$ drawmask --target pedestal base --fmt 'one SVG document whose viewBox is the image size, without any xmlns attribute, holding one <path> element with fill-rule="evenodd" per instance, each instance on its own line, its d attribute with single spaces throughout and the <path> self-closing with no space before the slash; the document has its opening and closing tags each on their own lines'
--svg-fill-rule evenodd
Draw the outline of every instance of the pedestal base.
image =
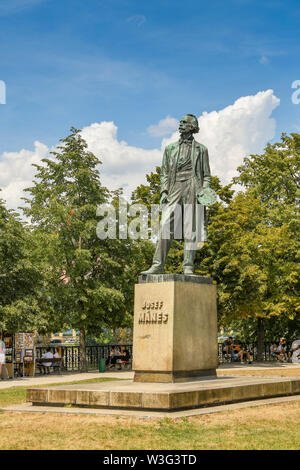
<svg viewBox="0 0 300 470">
<path fill-rule="evenodd" d="M 134 334 L 133 345 L 133 369 L 135 373 L 134 382 L 190 382 L 204 376 L 215 376 L 218 363 L 217 350 L 217 325 L 216 286 L 212 283 L 212 279 L 194 275 L 162 274 L 142 276 L 139 279 L 139 284 L 135 286 Z"/>
<path fill-rule="evenodd" d="M 210 369 L 212 370 L 207 370 L 187 371 L 189 372 L 183 371 L 166 371 L 160 372 L 136 371 L 134 377 L 134 382 L 141 382 L 164 383 L 168 383 L 187 382 L 196 381 L 204 377 L 216 377 L 216 369 Z"/>
<path fill-rule="evenodd" d="M 37 405 L 58 406 L 71 405 L 79 407 L 114 409 L 159 410 L 172 412 L 179 410 L 213 406 L 228 403 L 281 396 L 296 395 L 300 393 L 300 379 L 278 377 L 274 378 L 252 377 L 225 377 L 211 378 L 207 377 L 195 382 L 189 382 L 172 384 L 160 383 L 135 383 L 131 381 L 123 381 L 55 386 L 42 388 L 27 389 L 27 401 Z"/>
</svg>

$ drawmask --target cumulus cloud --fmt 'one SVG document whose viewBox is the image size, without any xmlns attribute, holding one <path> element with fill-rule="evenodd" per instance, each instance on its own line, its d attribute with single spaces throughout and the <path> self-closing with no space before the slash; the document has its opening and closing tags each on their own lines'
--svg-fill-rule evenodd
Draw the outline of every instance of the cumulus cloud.
<svg viewBox="0 0 300 470">
<path fill-rule="evenodd" d="M 205 112 L 198 118 L 200 130 L 195 139 L 207 146 L 209 152 L 211 169 L 212 173 L 220 178 L 222 182 L 228 184 L 233 176 L 237 174 L 236 169 L 242 162 L 244 157 L 250 154 L 260 153 L 264 148 L 267 142 L 273 138 L 275 134 L 276 120 L 270 116 L 274 109 L 279 105 L 280 101 L 274 94 L 273 90 L 268 90 L 250 96 L 242 97 L 236 100 L 234 104 L 227 107 L 219 111 Z M 176 131 L 169 139 L 163 139 L 163 148 L 169 143 L 177 140 L 179 135 Z"/>
<path fill-rule="evenodd" d="M 274 137 L 276 122 L 271 116 L 274 109 L 279 105 L 280 101 L 274 94 L 272 90 L 267 90 L 252 96 L 241 97 L 231 105 L 219 111 L 205 112 L 198 117 L 200 129 L 199 134 L 195 136 L 196 140 L 207 146 L 209 151 L 212 174 L 217 175 L 226 185 L 236 173 L 236 169 L 242 162 L 244 157 L 252 153 L 260 153 L 268 141 Z M 161 148 L 149 150 L 129 145 L 127 142 L 118 140 L 117 127 L 113 122 L 102 122 L 92 124 L 82 129 L 82 136 L 87 141 L 89 149 L 104 163 L 100 168 L 102 183 L 111 189 L 124 188 L 124 195 L 128 198 L 137 185 L 145 183 L 145 174 L 155 170 L 156 166 L 161 164 L 163 149 L 169 143 L 178 140 L 178 132 L 174 132 L 170 138 L 163 138 Z M 4 190 L 0 196 L 6 199 L 9 207 L 18 207 L 23 188 L 31 186 L 35 170 L 31 163 L 39 163 L 47 154 L 49 150 L 45 145 L 36 141 L 34 151 L 25 150 L 4 153 L 0 159 L 0 187 Z M 169 118 L 174 119 L 168 116 L 153 127 L 164 127 L 160 123 Z"/>
<path fill-rule="evenodd" d="M 2 190 L 0 193 L 1 198 L 5 199 L 9 208 L 17 208 L 21 203 L 21 197 L 24 196 L 23 189 L 32 186 L 32 180 L 33 180 L 36 168 L 31 165 L 41 163 L 41 159 L 46 157 L 49 150 L 47 146 L 37 141 L 34 144 L 34 150 L 31 151 L 23 149 L 18 152 L 4 152 L 0 160 L 0 187 Z"/>
<path fill-rule="evenodd" d="M 237 174 L 236 169 L 242 162 L 244 157 L 252 153 L 258 153 L 262 151 L 267 142 L 273 138 L 275 134 L 276 120 L 270 116 L 274 109 L 279 105 L 280 101 L 274 94 L 272 89 L 254 95 L 240 98 L 233 104 L 219 111 L 205 112 L 198 118 L 200 129 L 199 134 L 195 135 L 196 140 L 207 146 L 209 150 L 211 170 L 213 174 L 218 176 L 222 182 L 228 184 L 233 176 Z M 95 123 L 83 129 L 82 133 L 88 144 L 90 150 L 96 154 L 103 162 L 102 169 L 104 180 L 108 186 L 113 187 L 124 186 L 125 194 L 129 194 L 137 185 L 145 181 L 145 174 L 154 170 L 156 165 L 160 165 L 164 146 L 179 139 L 179 132 L 174 132 L 170 138 L 163 139 L 161 149 L 150 150 L 129 146 L 126 142 L 117 140 L 117 128 L 112 122 L 99 124 Z M 165 122 L 168 117 L 160 121 L 158 125 L 153 127 L 163 127 L 160 123 Z"/>
<path fill-rule="evenodd" d="M 112 122 L 103 122 L 101 123 L 95 123 L 82 129 L 82 136 L 87 141 L 89 150 L 95 154 L 103 163 L 100 168 L 103 184 L 112 189 L 120 187 L 124 187 L 124 195 L 129 196 L 132 190 L 139 184 L 143 183 L 145 178 L 145 173 L 151 172 L 156 166 L 161 164 L 161 158 L 162 154 L 160 149 L 149 150 L 129 145 L 124 141 L 119 141 L 117 137 L 117 126 Z"/>
<path fill-rule="evenodd" d="M 178 120 L 168 115 L 167 117 L 159 121 L 159 123 L 155 125 L 151 125 L 147 128 L 147 132 L 151 135 L 155 137 L 162 137 L 170 134 L 175 131 L 175 130 L 178 126 Z"/>
</svg>

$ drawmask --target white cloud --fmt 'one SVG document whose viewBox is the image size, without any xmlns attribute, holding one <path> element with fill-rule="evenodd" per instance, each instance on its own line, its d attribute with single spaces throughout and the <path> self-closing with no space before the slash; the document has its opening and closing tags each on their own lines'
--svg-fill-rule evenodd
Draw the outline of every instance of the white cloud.
<svg viewBox="0 0 300 470">
<path fill-rule="evenodd" d="M 271 117 L 272 112 L 279 104 L 280 100 L 274 95 L 273 90 L 267 90 L 252 96 L 240 97 L 234 104 L 219 111 L 205 112 L 199 117 L 200 132 L 195 139 L 207 146 L 209 151 L 212 174 L 217 175 L 223 183 L 229 183 L 231 179 L 236 173 L 236 169 L 246 155 L 262 152 L 267 142 L 274 137 L 276 121 Z M 155 170 L 155 166 L 161 164 L 163 148 L 169 143 L 178 139 L 178 132 L 173 133 L 170 138 L 162 140 L 162 148 L 149 150 L 129 145 L 127 142 L 118 140 L 117 127 L 113 122 L 100 122 L 83 128 L 82 133 L 88 144 L 89 150 L 96 154 L 103 163 L 100 168 L 102 183 L 111 189 L 124 187 L 124 194 L 128 197 L 138 184 L 145 184 L 145 174 Z M 0 196 L 6 199 L 9 207 L 18 207 L 23 188 L 30 186 L 36 169 L 30 165 L 39 161 L 47 155 L 49 149 L 45 145 L 36 141 L 34 151 L 25 150 L 4 153 L 0 159 L 0 187 L 4 190 Z M 168 117 L 159 122 L 165 121 Z"/>
<path fill-rule="evenodd" d="M 82 129 L 82 136 L 87 141 L 89 149 L 92 152 L 101 160 L 103 164 L 100 169 L 102 177 L 103 184 L 112 189 L 120 187 L 124 187 L 124 195 L 129 196 L 131 192 L 137 185 L 145 182 L 145 174 L 154 170 L 156 166 L 161 164 L 161 158 L 162 154 L 160 149 L 148 150 L 141 148 L 128 145 L 126 141 L 119 141 L 117 137 L 117 126 L 112 122 L 103 122 L 101 123 L 95 123 Z"/>
<path fill-rule="evenodd" d="M 0 187 L 2 190 L 0 193 L 0 198 L 5 199 L 9 208 L 17 208 L 22 202 L 20 198 L 24 196 L 23 189 L 31 186 L 36 168 L 31 165 L 34 164 L 41 164 L 41 159 L 46 157 L 49 150 L 47 146 L 37 141 L 34 144 L 34 150 L 32 151 L 23 149 L 18 152 L 4 152 L 0 160 Z"/>
<path fill-rule="evenodd" d="M 264 55 L 260 57 L 259 61 L 261 64 L 265 64 L 269 62 L 269 60 L 267 56 Z"/>
<path fill-rule="evenodd" d="M 236 175 L 236 168 L 242 163 L 243 159 L 246 155 L 258 153 L 262 152 L 266 143 L 274 137 L 275 133 L 276 122 L 274 118 L 271 118 L 272 111 L 279 105 L 280 101 L 274 94 L 272 90 L 267 90 L 253 95 L 239 98 L 234 104 L 225 108 L 220 111 L 205 112 L 198 118 L 200 130 L 199 134 L 195 135 L 196 140 L 207 146 L 209 152 L 211 169 L 212 173 L 220 178 L 223 183 L 229 183 L 232 177 Z M 178 139 L 178 131 L 168 139 L 163 139 L 163 147 L 169 143 Z"/>
<path fill-rule="evenodd" d="M 162 137 L 170 134 L 175 131 L 175 130 L 178 126 L 178 120 L 168 115 L 167 117 L 159 121 L 159 123 L 155 125 L 151 125 L 147 128 L 147 132 L 151 135 L 155 137 Z"/>
</svg>

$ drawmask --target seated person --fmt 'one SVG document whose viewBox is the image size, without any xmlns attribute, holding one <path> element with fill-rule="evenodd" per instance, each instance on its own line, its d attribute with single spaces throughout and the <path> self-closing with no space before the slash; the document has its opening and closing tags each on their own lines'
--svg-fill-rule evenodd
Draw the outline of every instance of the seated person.
<svg viewBox="0 0 300 470">
<path fill-rule="evenodd" d="M 109 354 L 106 359 L 105 363 L 108 367 L 111 363 L 111 360 L 113 356 L 113 350 L 112 348 L 109 352 Z"/>
<path fill-rule="evenodd" d="M 278 345 L 275 341 L 273 345 L 271 345 L 270 349 L 270 353 L 272 357 L 278 360 L 279 360 L 280 351 L 278 349 Z"/>
<path fill-rule="evenodd" d="M 55 354 L 54 352 L 53 358 L 61 358 L 61 356 L 59 354 L 58 349 L 55 349 Z M 52 365 L 54 367 L 58 367 L 58 368 L 60 367 L 60 363 L 58 362 L 53 362 Z"/>
<path fill-rule="evenodd" d="M 293 347 L 292 358 L 292 363 L 296 364 L 300 363 L 300 345 L 298 344 L 297 346 L 297 344 Z"/>
<path fill-rule="evenodd" d="M 222 351 L 223 349 L 223 354 L 225 354 L 227 356 L 232 354 L 233 339 L 234 338 L 230 337 L 228 339 L 224 341 Z"/>
<path fill-rule="evenodd" d="M 240 346 L 240 350 L 238 354 L 239 358 L 240 356 L 241 363 L 244 363 L 246 359 L 250 365 L 252 363 L 251 358 L 250 352 L 246 345 L 244 348 L 241 344 Z"/>
<path fill-rule="evenodd" d="M 114 347 L 110 350 L 108 358 L 106 360 L 106 365 L 113 366 L 115 366 L 118 358 L 119 360 L 120 353 L 119 349 L 115 347 Z"/>
<path fill-rule="evenodd" d="M 123 368 L 122 367 L 121 363 L 126 364 L 128 364 L 130 358 L 130 354 L 128 350 L 125 346 L 121 346 L 121 350 L 119 355 L 117 358 L 117 364 L 119 364 L 119 369 Z"/>
<path fill-rule="evenodd" d="M 127 350 L 125 346 L 121 346 L 121 351 L 117 348 L 111 351 L 110 355 L 109 362 L 105 361 L 111 365 L 109 366 L 116 366 L 116 364 L 120 364 L 120 367 L 119 367 L 121 370 L 121 363 L 128 363 L 130 358 L 130 354 L 128 350 Z"/>
<path fill-rule="evenodd" d="M 121 357 L 122 362 L 124 362 L 128 363 L 130 359 L 130 355 L 129 351 L 125 346 L 121 346 L 121 351 L 122 359 Z"/>
<path fill-rule="evenodd" d="M 279 360 L 282 362 L 285 360 L 289 360 L 291 357 L 291 352 L 290 352 L 288 347 L 287 346 L 285 338 L 281 338 L 280 341 L 278 348 L 279 353 L 280 352 L 279 356 Z"/>
<path fill-rule="evenodd" d="M 247 347 L 243 347 L 241 343 L 239 342 L 234 342 L 233 351 L 233 356 L 235 361 L 241 361 L 241 363 L 244 363 L 244 361 L 246 358 L 249 364 L 252 362 L 250 353 Z"/>
<path fill-rule="evenodd" d="M 288 345 L 286 345 L 286 349 L 285 350 L 287 362 L 291 362 L 292 351 Z"/>
<path fill-rule="evenodd" d="M 236 361 L 240 360 L 240 358 L 239 354 L 241 350 L 241 344 L 239 342 L 235 341 L 233 341 L 232 345 L 232 349 L 233 357 L 234 361 Z"/>
<path fill-rule="evenodd" d="M 52 366 L 52 362 L 46 361 L 44 363 L 43 361 L 41 365 L 42 367 L 42 373 L 45 374 L 50 374 L 50 367 Z M 48 359 L 48 360 L 53 358 L 53 353 L 51 352 L 51 348 L 47 348 L 47 352 L 43 354 L 42 359 Z"/>
</svg>

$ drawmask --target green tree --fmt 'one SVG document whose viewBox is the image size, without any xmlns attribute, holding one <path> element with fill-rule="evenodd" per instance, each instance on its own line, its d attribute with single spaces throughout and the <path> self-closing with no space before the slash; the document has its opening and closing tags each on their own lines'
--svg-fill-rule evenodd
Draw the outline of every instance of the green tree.
<svg viewBox="0 0 300 470">
<path fill-rule="evenodd" d="M 98 167 L 101 162 L 97 157 L 87 150 L 87 145 L 81 136 L 79 130 L 72 128 L 70 135 L 61 140 L 62 144 L 51 154 L 51 158 L 44 158 L 41 165 L 35 165 L 37 169 L 33 187 L 26 190 L 31 196 L 25 199 L 28 205 L 24 211 L 35 227 L 35 235 L 39 240 L 40 253 L 35 254 L 43 259 L 47 270 L 47 288 L 52 330 L 72 327 L 80 330 L 81 369 L 86 371 L 87 365 L 85 354 L 85 339 L 87 334 L 97 336 L 103 327 L 115 328 L 120 326 L 127 317 L 126 313 L 132 309 L 133 279 L 143 260 L 137 253 L 138 247 L 129 240 L 110 239 L 100 240 L 95 232 L 98 221 L 96 214 L 97 206 L 111 200 L 116 194 L 112 194 L 101 184 Z"/>
<path fill-rule="evenodd" d="M 146 173 L 146 178 L 148 185 L 141 184 L 134 190 L 132 194 L 131 199 L 134 203 L 139 203 L 143 204 L 147 206 L 148 210 L 151 210 L 151 204 L 160 204 L 160 187 L 161 167 L 157 166 L 156 168 L 156 172 L 151 172 L 148 176 Z"/>
<path fill-rule="evenodd" d="M 291 206 L 299 209 L 300 187 L 300 134 L 293 133 L 289 136 L 282 133 L 281 142 L 267 145 L 263 154 L 251 155 L 245 158 L 243 164 L 238 169 L 239 175 L 232 182 L 243 185 L 248 193 L 256 197 L 260 197 L 261 201 L 269 208 L 272 224 L 285 222 L 285 209 Z"/>
<path fill-rule="evenodd" d="M 299 213 L 300 135 L 293 134 L 289 137 L 283 134 L 281 143 L 268 145 L 262 155 L 252 155 L 246 158 L 243 165 L 238 168 L 239 176 L 233 180 L 245 187 L 245 192 L 237 194 L 227 206 L 220 207 L 212 218 L 209 228 L 209 239 L 204 264 L 218 282 L 219 298 L 219 309 L 222 321 L 229 321 L 234 318 L 256 318 L 257 332 L 256 336 L 259 344 L 259 353 L 261 357 L 266 326 L 274 324 L 273 319 L 281 319 L 276 324 L 297 324 L 296 318 L 300 311 L 299 292 L 299 258 L 300 254 L 299 233 Z"/>
<path fill-rule="evenodd" d="M 28 227 L 20 220 L 19 215 L 15 212 L 6 208 L 4 201 L 0 199 L 0 329 L 13 332 L 22 331 L 32 331 L 40 329 L 44 324 L 45 320 L 43 312 L 41 308 L 45 301 L 45 292 L 43 288 L 43 277 L 38 264 L 36 264 L 32 256 L 33 241 Z"/>
</svg>

